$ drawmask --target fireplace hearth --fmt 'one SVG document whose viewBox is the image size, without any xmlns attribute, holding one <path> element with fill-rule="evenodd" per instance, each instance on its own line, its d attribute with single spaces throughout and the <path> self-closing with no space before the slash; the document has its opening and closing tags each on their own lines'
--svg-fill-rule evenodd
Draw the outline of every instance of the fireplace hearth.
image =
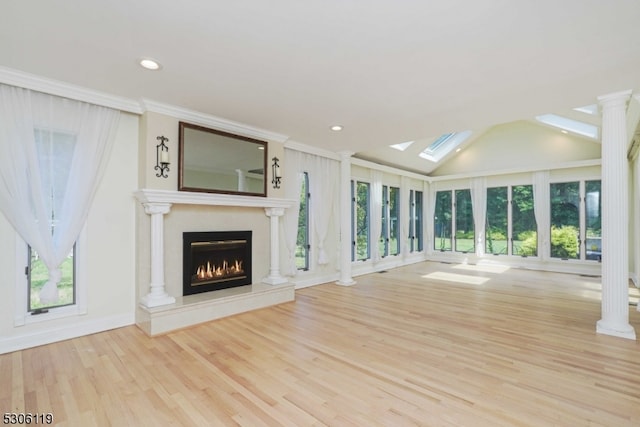
<svg viewBox="0 0 640 427">
<path fill-rule="evenodd" d="M 183 232 L 183 296 L 252 284 L 251 267 L 251 245 L 252 231 L 212 231 L 208 232 Z"/>
</svg>

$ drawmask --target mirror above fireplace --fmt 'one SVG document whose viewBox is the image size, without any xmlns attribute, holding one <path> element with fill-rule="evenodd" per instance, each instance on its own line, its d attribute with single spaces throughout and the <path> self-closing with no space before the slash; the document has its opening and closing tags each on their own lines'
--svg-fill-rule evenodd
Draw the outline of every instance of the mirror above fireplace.
<svg viewBox="0 0 640 427">
<path fill-rule="evenodd" d="M 179 122 L 179 177 L 178 190 L 202 192 L 266 196 L 267 142 L 183 122 Z"/>
</svg>

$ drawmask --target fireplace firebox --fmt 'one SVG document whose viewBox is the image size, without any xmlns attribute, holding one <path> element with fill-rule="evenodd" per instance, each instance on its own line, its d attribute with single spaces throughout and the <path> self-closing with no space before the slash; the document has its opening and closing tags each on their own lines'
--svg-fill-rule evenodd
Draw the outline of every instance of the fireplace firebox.
<svg viewBox="0 0 640 427">
<path fill-rule="evenodd" d="M 251 268 L 252 264 L 251 255 L 251 247 L 252 231 L 213 231 L 209 232 L 183 232 L 183 296 L 252 284 Z"/>
</svg>

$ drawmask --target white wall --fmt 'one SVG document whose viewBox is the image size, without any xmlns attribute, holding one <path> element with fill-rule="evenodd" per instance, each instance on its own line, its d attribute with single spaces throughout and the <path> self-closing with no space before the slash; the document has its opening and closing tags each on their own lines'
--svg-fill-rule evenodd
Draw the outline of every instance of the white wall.
<svg viewBox="0 0 640 427">
<path fill-rule="evenodd" d="M 432 176 L 437 177 L 450 175 L 474 173 L 488 173 L 501 170 L 536 169 L 552 169 L 556 166 L 569 162 L 597 159 L 601 159 L 601 145 L 597 142 L 569 135 L 563 134 L 556 130 L 526 121 L 520 121 L 493 127 L 467 147 L 433 172 Z"/>
<path fill-rule="evenodd" d="M 16 261 L 16 232 L 0 213 L 0 353 L 6 352 L 114 328 L 134 323 L 135 295 L 135 202 L 132 194 L 138 187 L 138 116 L 122 113 L 120 120 L 118 132 L 108 165 L 88 216 L 86 229 L 87 237 L 86 262 L 87 314 L 17 326 L 14 325 L 16 281 L 22 280 L 26 287 L 24 277 L 24 264 Z"/>
</svg>

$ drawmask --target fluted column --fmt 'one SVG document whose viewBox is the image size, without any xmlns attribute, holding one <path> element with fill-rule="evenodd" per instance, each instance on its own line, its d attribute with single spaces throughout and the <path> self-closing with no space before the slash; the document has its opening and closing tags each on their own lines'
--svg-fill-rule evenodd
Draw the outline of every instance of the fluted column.
<svg viewBox="0 0 640 427">
<path fill-rule="evenodd" d="M 604 96 L 598 98 L 602 108 L 602 192 L 603 196 L 602 217 L 602 317 L 597 323 L 596 332 L 635 340 L 635 331 L 629 323 L 629 296 L 628 223 L 629 218 L 627 145 L 626 106 L 631 93 L 627 91 Z"/>
<path fill-rule="evenodd" d="M 279 265 L 279 218 L 284 215 L 285 208 L 265 208 L 265 213 L 270 219 L 270 269 L 269 276 L 263 279 L 263 283 L 274 285 L 285 283 L 289 281 L 281 275 Z"/>
<path fill-rule="evenodd" d="M 175 298 L 166 293 L 164 279 L 164 254 L 163 231 L 163 221 L 164 215 L 170 211 L 171 203 L 144 203 L 145 212 L 151 216 L 151 233 L 150 237 L 151 245 L 151 276 L 150 291 L 146 296 L 142 297 L 140 303 L 144 306 L 148 308 L 175 303 Z"/>
<path fill-rule="evenodd" d="M 341 161 L 340 170 L 340 265 L 340 278 L 337 284 L 346 286 L 356 284 L 351 275 L 351 250 L 352 246 L 351 233 L 351 191 L 350 187 L 351 177 L 351 158 L 353 152 L 339 152 Z"/>
</svg>

